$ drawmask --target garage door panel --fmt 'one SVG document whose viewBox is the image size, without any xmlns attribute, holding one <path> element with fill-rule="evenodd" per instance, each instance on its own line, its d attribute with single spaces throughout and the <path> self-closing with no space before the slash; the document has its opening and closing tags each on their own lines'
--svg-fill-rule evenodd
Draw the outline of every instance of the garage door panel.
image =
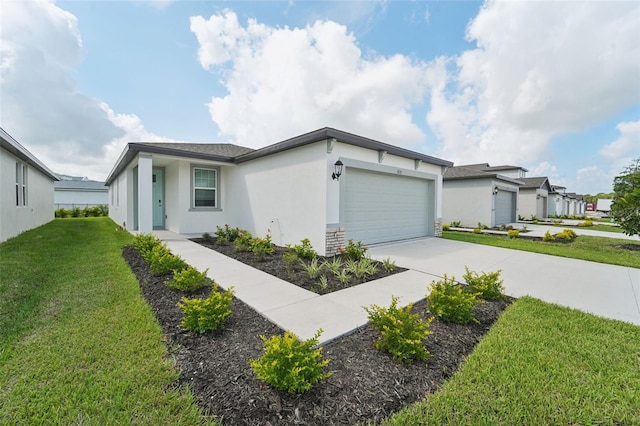
<svg viewBox="0 0 640 426">
<path fill-rule="evenodd" d="M 495 225 L 500 225 L 515 222 L 515 193 L 510 191 L 498 190 L 495 199 Z"/>
<path fill-rule="evenodd" d="M 347 174 L 344 207 L 344 222 L 347 239 L 359 240 L 369 244 L 379 242 L 389 241 L 426 236 L 428 232 L 429 203 L 428 198 L 428 181 L 421 179 L 387 174 L 383 174 L 350 168 Z"/>
</svg>

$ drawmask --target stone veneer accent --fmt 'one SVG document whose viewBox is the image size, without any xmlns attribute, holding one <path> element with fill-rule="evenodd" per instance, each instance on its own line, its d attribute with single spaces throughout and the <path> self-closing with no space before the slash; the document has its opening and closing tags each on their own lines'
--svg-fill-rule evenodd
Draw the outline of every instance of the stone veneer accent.
<svg viewBox="0 0 640 426">
<path fill-rule="evenodd" d="M 442 218 L 437 218 L 434 222 L 434 235 L 437 237 L 441 237 L 442 235 Z"/>
<path fill-rule="evenodd" d="M 327 227 L 326 232 L 326 245 L 325 249 L 327 257 L 332 256 L 338 253 L 338 247 L 343 247 L 345 244 L 345 228 L 335 227 Z"/>
</svg>

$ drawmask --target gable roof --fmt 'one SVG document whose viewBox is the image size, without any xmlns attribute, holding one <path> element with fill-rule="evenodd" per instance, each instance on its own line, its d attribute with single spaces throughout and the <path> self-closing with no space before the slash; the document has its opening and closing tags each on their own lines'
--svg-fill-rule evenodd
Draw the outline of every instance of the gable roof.
<svg viewBox="0 0 640 426">
<path fill-rule="evenodd" d="M 95 191 L 99 192 L 108 191 L 108 187 L 106 186 L 104 182 L 95 181 L 87 180 L 62 180 L 58 182 L 54 182 L 54 190 L 70 191 L 77 190 L 95 192 Z"/>
<path fill-rule="evenodd" d="M 50 178 L 54 181 L 60 180 L 59 177 L 46 166 L 30 152 L 3 129 L 0 126 L 0 147 L 4 149 L 29 165 L 38 170 L 46 176 Z"/>
<path fill-rule="evenodd" d="M 500 180 L 518 185 L 523 185 L 520 179 L 515 179 L 495 173 L 490 173 L 476 168 L 465 166 L 458 166 L 454 167 L 451 167 L 446 170 L 443 176 L 443 181 L 474 179 L 495 179 Z"/>
<path fill-rule="evenodd" d="M 476 164 L 464 165 L 460 166 L 484 171 L 495 171 L 516 170 L 522 170 L 528 173 L 528 169 L 518 166 L 508 165 L 490 166 L 489 163 L 480 163 Z"/>
<path fill-rule="evenodd" d="M 139 152 L 144 152 L 186 157 L 238 164 L 324 140 L 333 139 L 339 142 L 375 150 L 382 150 L 388 153 L 441 166 L 449 167 L 454 166 L 452 162 L 391 145 L 378 141 L 328 127 L 327 127 L 279 142 L 256 150 L 249 148 L 231 144 L 220 143 L 208 144 L 180 143 L 129 143 L 104 183 L 108 186 L 112 181 Z"/>
<path fill-rule="evenodd" d="M 524 183 L 523 189 L 534 189 L 543 188 L 551 191 L 552 189 L 547 177 L 531 177 L 527 178 L 518 179 Z"/>
</svg>

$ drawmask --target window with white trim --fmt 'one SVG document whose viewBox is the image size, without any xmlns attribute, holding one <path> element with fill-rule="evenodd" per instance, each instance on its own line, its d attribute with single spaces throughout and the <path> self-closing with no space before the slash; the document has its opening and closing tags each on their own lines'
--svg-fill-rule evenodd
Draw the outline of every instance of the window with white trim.
<svg viewBox="0 0 640 426">
<path fill-rule="evenodd" d="M 218 203 L 217 199 L 218 195 L 218 169 L 196 167 L 192 167 L 192 208 L 218 208 Z"/>
<path fill-rule="evenodd" d="M 15 196 L 16 206 L 28 206 L 28 176 L 27 167 L 24 163 L 20 162 L 16 162 Z"/>
</svg>

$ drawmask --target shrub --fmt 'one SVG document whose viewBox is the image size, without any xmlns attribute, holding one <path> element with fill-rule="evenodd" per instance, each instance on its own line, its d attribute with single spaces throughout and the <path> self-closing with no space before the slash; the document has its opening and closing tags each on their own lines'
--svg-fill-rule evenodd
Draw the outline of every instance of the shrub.
<svg viewBox="0 0 640 426">
<path fill-rule="evenodd" d="M 351 279 L 351 275 L 349 273 L 346 269 L 342 269 L 342 270 L 335 274 L 337 279 L 342 285 L 346 287 Z"/>
<path fill-rule="evenodd" d="M 250 251 L 256 255 L 260 256 L 269 255 L 273 254 L 275 251 L 274 247 L 271 241 L 271 237 L 272 236 L 268 235 L 264 238 L 254 238 L 250 241 L 249 245 L 250 247 Z"/>
<path fill-rule="evenodd" d="M 364 308 L 373 327 L 379 331 L 382 337 L 376 343 L 376 348 L 389 352 L 395 360 L 405 363 L 410 362 L 415 359 L 423 360 L 431 356 L 423 343 L 426 337 L 430 334 L 429 327 L 433 318 L 426 321 L 420 319 L 419 314 L 411 314 L 412 304 L 404 308 L 397 308 L 398 297 L 392 296 L 391 305 L 387 308 L 374 305 Z"/>
<path fill-rule="evenodd" d="M 588 219 L 583 222 L 578 223 L 578 227 L 589 227 L 593 226 L 593 223 L 591 219 Z"/>
<path fill-rule="evenodd" d="M 555 241 L 555 237 L 548 231 L 544 234 L 543 241 L 550 242 Z"/>
<path fill-rule="evenodd" d="M 534 214 L 532 214 L 530 218 L 531 221 L 537 221 L 539 220 L 538 217 Z"/>
<path fill-rule="evenodd" d="M 189 330 L 201 333 L 208 331 L 223 329 L 225 320 L 231 315 L 231 304 L 234 292 L 232 287 L 223 292 L 219 292 L 217 283 L 214 283 L 210 296 L 206 299 L 200 298 L 189 299 L 184 296 L 178 304 L 185 316 L 181 322 L 181 326 Z"/>
<path fill-rule="evenodd" d="M 451 227 L 457 228 L 461 227 L 461 222 L 459 221 L 452 221 L 451 223 Z"/>
<path fill-rule="evenodd" d="M 437 282 L 433 281 L 430 287 L 431 291 L 427 298 L 428 305 L 431 312 L 439 316 L 446 322 L 452 322 L 462 324 L 466 324 L 470 322 L 477 322 L 472 311 L 479 302 L 475 294 L 468 291 L 464 291 L 461 286 L 456 283 L 454 276 L 450 279 L 445 275 L 443 279 Z"/>
<path fill-rule="evenodd" d="M 81 211 L 79 207 L 75 207 L 71 209 L 70 213 L 71 217 L 72 217 L 76 218 L 81 216 Z"/>
<path fill-rule="evenodd" d="M 503 280 L 500 279 L 500 270 L 488 273 L 483 272 L 480 276 L 475 271 L 470 271 L 468 267 L 465 266 L 466 273 L 462 276 L 468 286 L 467 288 L 470 292 L 475 294 L 479 297 L 486 300 L 497 300 L 505 297 L 504 292 Z"/>
<path fill-rule="evenodd" d="M 477 228 L 481 229 L 482 230 L 490 228 L 486 225 L 480 222 L 478 222 L 478 224 Z"/>
<path fill-rule="evenodd" d="M 172 254 L 167 247 L 163 244 L 154 247 L 150 252 L 148 261 L 151 271 L 155 275 L 165 275 L 175 271 L 184 269 L 187 265 L 181 257 Z"/>
<path fill-rule="evenodd" d="M 109 214 L 109 209 L 107 205 L 101 204 L 102 205 L 98 205 L 97 207 L 100 213 L 100 216 L 107 217 Z"/>
<path fill-rule="evenodd" d="M 172 288 L 174 288 L 186 292 L 192 292 L 201 288 L 209 281 L 207 277 L 208 268 L 204 272 L 200 272 L 196 269 L 190 266 L 180 271 L 178 270 L 174 271 L 172 280 L 165 281 L 165 284 Z"/>
<path fill-rule="evenodd" d="M 365 254 L 368 249 L 367 247 L 363 245 L 361 241 L 354 243 L 352 239 L 350 239 L 346 247 L 342 248 L 338 246 L 338 250 L 343 257 L 357 261 L 363 258 Z"/>
<path fill-rule="evenodd" d="M 309 264 L 307 264 L 303 261 L 301 261 L 302 266 L 306 273 L 310 279 L 315 279 L 319 276 L 322 269 L 322 265 L 319 264 L 319 261 L 317 257 L 314 257 Z"/>
<path fill-rule="evenodd" d="M 347 262 L 347 266 L 345 268 L 348 272 L 354 275 L 357 279 L 362 279 L 375 274 L 377 271 L 377 267 L 374 263 L 370 258 L 363 258 L 358 261 Z"/>
<path fill-rule="evenodd" d="M 322 266 L 335 275 L 339 274 L 343 267 L 343 263 L 340 257 L 334 257 L 332 260 L 328 261 L 329 260 L 322 262 Z"/>
<path fill-rule="evenodd" d="M 62 218 L 69 217 L 69 211 L 64 208 L 58 208 L 60 209 L 56 209 L 54 213 L 54 217 L 58 218 Z"/>
<path fill-rule="evenodd" d="M 251 250 L 251 245 L 253 238 L 250 232 L 245 230 L 241 230 L 239 235 L 234 241 L 234 247 L 236 251 L 244 252 Z"/>
<path fill-rule="evenodd" d="M 152 234 L 146 234 L 142 233 L 135 236 L 133 242 L 133 247 L 140 253 L 147 263 L 150 263 L 150 254 L 153 248 L 157 246 L 163 245 L 163 242 L 154 235 Z"/>
<path fill-rule="evenodd" d="M 555 239 L 558 241 L 566 242 L 570 242 L 574 240 L 577 236 L 577 235 L 573 230 L 569 229 L 566 229 L 554 235 Z"/>
<path fill-rule="evenodd" d="M 292 266 L 296 264 L 300 259 L 298 257 L 295 252 L 292 252 L 288 251 L 283 254 L 283 260 L 288 264 Z"/>
<path fill-rule="evenodd" d="M 520 232 L 519 230 L 515 229 L 511 229 L 507 231 L 507 234 L 510 239 L 512 239 L 519 238 Z"/>
<path fill-rule="evenodd" d="M 293 245 L 287 244 L 286 246 L 289 252 L 295 253 L 297 257 L 301 259 L 310 260 L 317 256 L 317 252 L 313 248 L 308 238 L 304 238 L 306 239 L 301 240 L 301 244 L 297 245 Z"/>
<path fill-rule="evenodd" d="M 443 224 L 442 226 L 442 230 L 445 231 L 449 231 L 450 229 L 450 225 L 448 224 Z"/>
<path fill-rule="evenodd" d="M 243 231 L 238 228 L 232 228 L 227 224 L 225 224 L 224 227 L 217 226 L 215 234 L 216 238 L 216 242 L 219 244 L 226 244 L 230 242 L 234 242 L 240 235 L 242 233 L 248 231 Z"/>
<path fill-rule="evenodd" d="M 481 228 L 474 228 L 473 231 L 474 234 L 482 234 L 483 232 Z"/>
<path fill-rule="evenodd" d="M 302 393 L 308 390 L 316 383 L 331 376 L 332 372 L 322 373 L 323 368 L 328 364 L 330 360 L 322 360 L 322 347 L 314 348 L 319 342 L 318 338 L 322 332 L 322 328 L 311 338 L 301 342 L 293 332 L 286 331 L 283 336 L 275 335 L 268 339 L 264 336 L 260 336 L 264 347 L 264 354 L 258 359 L 250 359 L 249 364 L 258 378 L 268 383 L 278 389 L 285 390 L 291 393 Z"/>
</svg>

